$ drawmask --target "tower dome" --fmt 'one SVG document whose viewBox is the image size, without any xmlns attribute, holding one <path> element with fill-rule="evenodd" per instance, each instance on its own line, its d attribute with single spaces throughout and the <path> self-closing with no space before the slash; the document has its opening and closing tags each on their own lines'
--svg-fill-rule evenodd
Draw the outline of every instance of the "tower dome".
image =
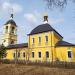
<svg viewBox="0 0 75 75">
<path fill-rule="evenodd" d="M 16 26 L 17 26 L 14 20 L 13 19 L 13 15 L 14 17 L 13 13 L 11 13 L 10 18 L 5 24 L 5 25 L 10 24 Z"/>
<path fill-rule="evenodd" d="M 14 20 L 12 19 L 8 20 L 5 24 L 5 25 L 9 24 L 17 26 Z"/>
</svg>

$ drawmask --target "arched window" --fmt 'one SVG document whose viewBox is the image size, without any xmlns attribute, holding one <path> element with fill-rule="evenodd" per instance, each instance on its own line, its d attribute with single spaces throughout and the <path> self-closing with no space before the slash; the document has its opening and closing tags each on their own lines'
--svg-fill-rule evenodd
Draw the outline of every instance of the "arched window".
<svg viewBox="0 0 75 75">
<path fill-rule="evenodd" d="M 48 36 L 45 36 L 45 42 L 48 43 Z"/>
<path fill-rule="evenodd" d="M 32 58 L 34 58 L 34 52 L 32 52 Z"/>
<path fill-rule="evenodd" d="M 13 27 L 12 26 L 11 32 L 14 33 L 15 28 Z"/>
<path fill-rule="evenodd" d="M 16 54 L 14 52 L 13 55 L 14 59 L 16 56 Z"/>
<path fill-rule="evenodd" d="M 32 42 L 34 45 L 35 39 L 35 38 L 32 38 Z"/>
<path fill-rule="evenodd" d="M 38 52 L 38 57 L 41 58 L 41 52 Z"/>
<path fill-rule="evenodd" d="M 49 58 L 49 53 L 50 52 L 46 51 L 46 58 Z"/>
<path fill-rule="evenodd" d="M 25 52 L 23 52 L 23 57 L 25 57 Z"/>
<path fill-rule="evenodd" d="M 6 30 L 5 33 L 8 33 L 8 26 L 6 26 Z"/>
<path fill-rule="evenodd" d="M 39 43 L 41 43 L 41 37 L 39 37 Z"/>
<path fill-rule="evenodd" d="M 20 52 L 18 52 L 18 59 L 20 56 Z"/>
</svg>

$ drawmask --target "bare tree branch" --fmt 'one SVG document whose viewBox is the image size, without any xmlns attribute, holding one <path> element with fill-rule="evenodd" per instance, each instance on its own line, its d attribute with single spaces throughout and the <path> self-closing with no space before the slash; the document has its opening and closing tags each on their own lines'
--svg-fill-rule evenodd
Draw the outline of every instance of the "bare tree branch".
<svg viewBox="0 0 75 75">
<path fill-rule="evenodd" d="M 57 8 L 64 9 L 62 8 L 66 7 L 66 6 L 68 2 L 69 1 L 73 1 L 71 2 L 75 3 L 75 0 L 43 0 L 48 3 L 47 4 L 47 5 L 49 9 Z"/>
</svg>

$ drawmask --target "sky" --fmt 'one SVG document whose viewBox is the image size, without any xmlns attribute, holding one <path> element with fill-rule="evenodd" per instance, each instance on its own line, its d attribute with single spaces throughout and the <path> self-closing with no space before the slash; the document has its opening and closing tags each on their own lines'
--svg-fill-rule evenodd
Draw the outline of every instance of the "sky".
<svg viewBox="0 0 75 75">
<path fill-rule="evenodd" d="M 65 38 L 62 39 L 68 42 L 73 43 L 75 44 L 75 4 L 74 4 L 70 2 L 69 1 L 67 7 L 62 10 L 64 11 L 60 11 L 60 10 L 56 8 L 57 9 L 49 10 L 47 7 L 46 2 L 45 2 L 42 0 L 0 0 L 0 40 L 2 40 L 1 37 L 2 39 L 3 31 L 3 26 L 10 18 L 10 16 L 12 8 L 13 8 L 14 18 L 13 18 L 16 23 L 18 27 L 16 28 L 18 29 L 17 33 L 18 37 L 18 42 L 16 43 L 24 43 L 28 42 L 28 38 L 27 34 L 29 34 L 32 30 L 33 29 L 37 26 L 41 24 L 43 24 L 43 17 L 44 13 L 48 13 L 48 21 L 51 26 Z"/>
</svg>

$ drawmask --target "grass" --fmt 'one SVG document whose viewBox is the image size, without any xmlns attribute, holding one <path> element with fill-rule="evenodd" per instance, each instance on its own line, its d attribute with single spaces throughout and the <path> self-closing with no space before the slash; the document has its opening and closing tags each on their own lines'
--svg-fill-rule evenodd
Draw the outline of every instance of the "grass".
<svg viewBox="0 0 75 75">
<path fill-rule="evenodd" d="M 10 64 L 0 64 L 0 75 L 75 75 L 75 69 L 71 69 L 57 68 L 53 68 L 42 66 L 34 66 L 36 65 L 32 66 L 26 65 L 22 65 L 18 64 L 20 65 Z"/>
</svg>

